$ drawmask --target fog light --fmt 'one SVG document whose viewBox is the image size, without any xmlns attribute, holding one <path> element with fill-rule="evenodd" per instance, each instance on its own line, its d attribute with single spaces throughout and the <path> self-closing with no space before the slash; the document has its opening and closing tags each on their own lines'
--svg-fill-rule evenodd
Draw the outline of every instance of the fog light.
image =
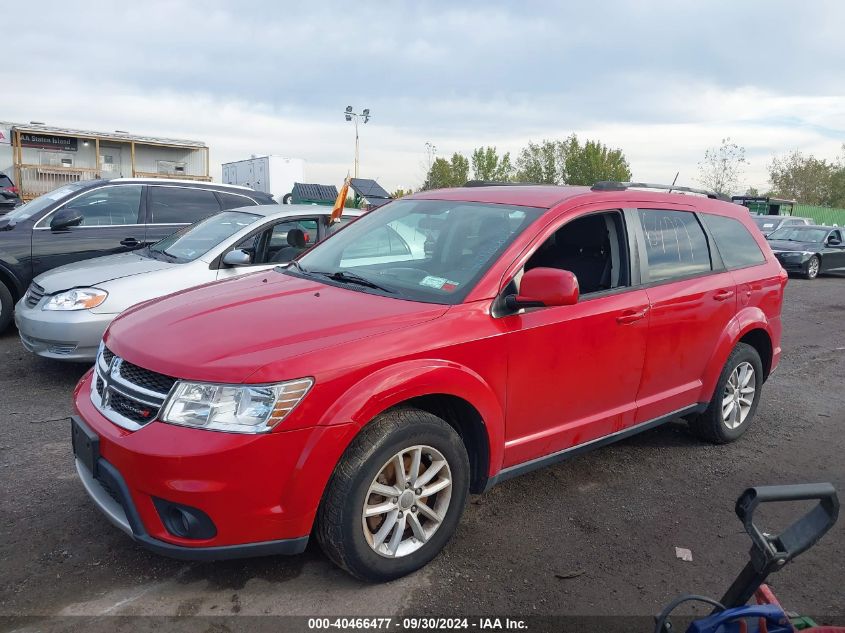
<svg viewBox="0 0 845 633">
<path fill-rule="evenodd" d="M 191 539 L 209 539 L 216 536 L 216 527 L 208 515 L 199 509 L 153 497 L 153 502 L 164 525 L 169 533 L 180 538 Z"/>
</svg>

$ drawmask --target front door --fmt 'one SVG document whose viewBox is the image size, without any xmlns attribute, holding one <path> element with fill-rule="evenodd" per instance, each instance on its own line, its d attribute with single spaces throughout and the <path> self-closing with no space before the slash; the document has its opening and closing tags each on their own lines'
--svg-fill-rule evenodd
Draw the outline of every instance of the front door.
<svg viewBox="0 0 845 633">
<path fill-rule="evenodd" d="M 828 237 L 826 246 L 822 256 L 823 261 L 822 266 L 822 270 L 845 269 L 845 242 L 843 242 L 844 232 L 840 229 L 836 229 L 831 231 Z M 834 240 L 833 244 L 830 243 L 830 239 Z"/>
<path fill-rule="evenodd" d="M 87 192 L 63 205 L 37 223 L 32 234 L 32 272 L 33 276 L 65 264 L 94 257 L 130 251 L 143 245 L 145 228 L 141 217 L 142 185 L 134 184 L 107 185 Z M 59 230 L 51 230 L 50 221 L 56 213 L 68 209 L 79 211 L 83 218 L 79 225 Z"/>
<path fill-rule="evenodd" d="M 217 280 L 225 279 L 286 264 L 307 250 L 317 241 L 318 231 L 318 218 L 298 218 L 282 221 L 252 234 L 233 247 L 246 252 L 251 256 L 251 264 L 247 266 L 226 266 L 221 264 L 217 273 Z"/>
<path fill-rule="evenodd" d="M 621 211 L 589 214 L 563 224 L 536 250 L 524 267 L 553 267 L 569 270 L 578 278 L 581 295 L 576 305 L 524 310 L 518 314 L 502 317 L 501 322 L 507 333 L 508 376 L 505 466 L 511 466 L 583 444 L 625 429 L 633 423 L 646 343 L 648 324 L 648 298 L 645 290 L 632 287 L 626 230 Z"/>
</svg>

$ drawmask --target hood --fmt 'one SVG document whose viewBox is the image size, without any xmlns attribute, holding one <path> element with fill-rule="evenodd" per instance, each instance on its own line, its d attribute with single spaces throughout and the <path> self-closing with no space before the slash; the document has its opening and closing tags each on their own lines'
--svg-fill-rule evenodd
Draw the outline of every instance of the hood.
<svg viewBox="0 0 845 633">
<path fill-rule="evenodd" d="M 39 275 L 34 281 L 44 288 L 47 294 L 80 287 L 94 287 L 116 279 L 177 267 L 179 265 L 170 262 L 144 257 L 133 252 L 128 252 L 85 260 L 62 266 Z"/>
<path fill-rule="evenodd" d="M 196 380 L 237 383 L 247 381 L 250 375 L 269 364 L 280 365 L 299 355 L 404 328 L 439 317 L 447 311 L 449 306 L 407 301 L 334 286 L 273 271 L 266 271 L 190 289 L 134 307 L 113 321 L 105 337 L 106 344 L 116 354 L 139 366 L 171 376 Z"/>
<path fill-rule="evenodd" d="M 768 243 L 770 247 L 773 251 L 809 251 L 816 252 L 820 250 L 820 244 L 816 242 L 801 242 L 785 240 L 769 240 Z"/>
</svg>

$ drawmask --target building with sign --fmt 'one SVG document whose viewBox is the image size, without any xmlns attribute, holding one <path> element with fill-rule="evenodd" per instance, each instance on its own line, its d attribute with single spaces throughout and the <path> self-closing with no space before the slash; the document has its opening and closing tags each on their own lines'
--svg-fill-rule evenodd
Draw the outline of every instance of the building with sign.
<svg viewBox="0 0 845 633">
<path fill-rule="evenodd" d="M 208 148 L 203 142 L 134 135 L 123 131 L 108 133 L 53 127 L 34 122 L 27 125 L 0 122 L 0 171 L 10 176 L 17 186 L 25 202 L 67 183 L 98 178 L 136 177 L 163 177 L 210 181 Z"/>
</svg>

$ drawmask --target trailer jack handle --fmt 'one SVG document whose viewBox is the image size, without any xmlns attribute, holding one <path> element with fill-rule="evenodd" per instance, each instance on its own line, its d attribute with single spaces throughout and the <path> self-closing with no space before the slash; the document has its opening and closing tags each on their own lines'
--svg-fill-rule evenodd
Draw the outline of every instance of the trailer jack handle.
<svg viewBox="0 0 845 633">
<path fill-rule="evenodd" d="M 835 488 L 829 483 L 817 483 L 776 486 L 761 486 L 746 489 L 736 502 L 735 511 L 752 541 L 749 561 L 720 601 L 727 609 L 744 605 L 750 600 L 754 593 L 765 581 L 768 575 L 781 569 L 790 561 L 814 545 L 834 524 L 838 518 L 839 503 Z M 820 501 L 812 509 L 778 535 L 774 536 L 762 532 L 754 523 L 754 513 L 759 504 L 763 503 L 810 500 Z"/>
</svg>

